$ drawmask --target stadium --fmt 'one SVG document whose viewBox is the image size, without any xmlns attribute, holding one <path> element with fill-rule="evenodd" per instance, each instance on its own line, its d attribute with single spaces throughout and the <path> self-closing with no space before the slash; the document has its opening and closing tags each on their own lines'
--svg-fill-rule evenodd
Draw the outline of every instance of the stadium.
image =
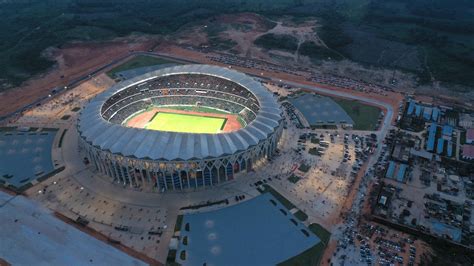
<svg viewBox="0 0 474 266">
<path fill-rule="evenodd" d="M 159 191 L 176 190 L 213 186 L 236 178 L 237 174 L 251 170 L 257 162 L 270 158 L 275 154 L 282 129 L 282 114 L 276 99 L 261 83 L 242 73 L 225 68 L 207 65 L 182 65 L 157 70 L 117 84 L 92 99 L 82 110 L 77 123 L 80 149 L 85 152 L 88 160 L 102 173 L 112 178 L 116 182 L 136 187 L 150 186 Z"/>
</svg>

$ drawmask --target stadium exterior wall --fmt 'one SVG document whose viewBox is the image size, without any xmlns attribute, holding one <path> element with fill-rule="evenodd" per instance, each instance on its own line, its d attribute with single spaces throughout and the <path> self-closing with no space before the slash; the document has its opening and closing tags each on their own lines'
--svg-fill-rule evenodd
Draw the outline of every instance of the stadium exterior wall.
<svg viewBox="0 0 474 266">
<path fill-rule="evenodd" d="M 236 174 L 251 170 L 256 162 L 270 158 L 275 154 L 283 128 L 283 119 L 281 109 L 272 94 L 260 83 L 242 73 L 221 67 L 205 65 L 186 65 L 158 70 L 116 85 L 92 99 L 82 110 L 78 120 L 79 146 L 91 163 L 100 172 L 112 178 L 116 182 L 133 187 L 153 187 L 154 191 L 181 190 L 213 186 L 236 178 Z M 106 121 L 101 113 L 102 107 L 109 98 L 126 88 L 164 76 L 171 76 L 177 73 L 206 75 L 229 80 L 251 92 L 257 99 L 259 107 L 255 118 L 243 128 L 233 132 L 214 134 L 202 134 L 167 132 L 126 127 Z"/>
<path fill-rule="evenodd" d="M 135 187 L 142 185 L 156 187 L 157 191 L 179 190 L 213 186 L 223 182 L 233 180 L 237 173 L 250 171 L 258 160 L 270 158 L 274 155 L 282 132 L 282 126 L 280 125 L 275 132 L 264 141 L 244 151 L 230 155 L 207 159 L 180 161 L 170 161 L 148 160 L 127 157 L 111 153 L 97 148 L 91 145 L 81 138 L 79 138 L 81 148 L 83 148 L 91 162 L 98 171 L 114 179 L 115 181 Z"/>
</svg>

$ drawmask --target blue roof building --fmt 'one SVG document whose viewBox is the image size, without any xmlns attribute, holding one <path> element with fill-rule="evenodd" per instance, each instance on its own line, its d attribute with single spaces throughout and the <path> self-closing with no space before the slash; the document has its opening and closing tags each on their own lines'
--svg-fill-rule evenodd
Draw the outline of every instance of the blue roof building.
<svg viewBox="0 0 474 266">
<path fill-rule="evenodd" d="M 438 154 L 441 154 L 443 152 L 444 146 L 444 140 L 443 138 L 439 138 L 437 144 L 437 149 L 436 149 Z"/>
<path fill-rule="evenodd" d="M 422 106 L 418 105 L 415 105 L 415 114 L 418 118 L 421 114 L 422 110 Z"/>
<path fill-rule="evenodd" d="M 430 107 L 424 107 L 423 112 L 423 118 L 426 120 L 431 120 L 432 112 L 433 109 Z"/>
<path fill-rule="evenodd" d="M 396 164 L 395 163 L 394 161 L 390 161 L 389 164 L 389 166 L 386 173 L 386 177 L 389 178 L 393 178 Z"/>
<path fill-rule="evenodd" d="M 415 108 L 415 103 L 411 101 L 409 101 L 408 109 L 407 111 L 407 115 L 411 115 L 413 112 Z"/>
<path fill-rule="evenodd" d="M 428 151 L 432 151 L 434 150 L 435 140 L 436 132 L 437 128 L 437 124 L 436 123 L 432 123 L 430 126 L 428 135 L 427 148 Z"/>
<path fill-rule="evenodd" d="M 408 166 L 407 164 L 400 164 L 400 165 L 397 175 L 396 180 L 399 182 L 404 182 L 404 178 L 405 176 L 406 170 Z"/>
<path fill-rule="evenodd" d="M 450 157 L 452 157 L 453 148 L 453 144 L 450 140 L 447 145 L 447 155 Z"/>
<path fill-rule="evenodd" d="M 442 131 L 442 135 L 444 136 L 451 137 L 453 133 L 453 127 L 449 125 L 445 125 L 444 127 L 443 125 Z"/>
<path fill-rule="evenodd" d="M 440 111 L 440 109 L 436 107 L 434 108 L 433 109 L 432 115 L 431 119 L 435 122 L 437 122 L 439 117 Z"/>
</svg>

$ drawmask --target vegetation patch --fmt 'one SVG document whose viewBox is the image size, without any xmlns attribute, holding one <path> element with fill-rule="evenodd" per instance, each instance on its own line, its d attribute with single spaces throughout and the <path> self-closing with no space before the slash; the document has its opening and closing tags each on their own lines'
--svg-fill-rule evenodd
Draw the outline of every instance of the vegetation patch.
<svg viewBox="0 0 474 266">
<path fill-rule="evenodd" d="M 432 75 L 436 80 L 471 86 L 474 81 L 474 75 L 465 74 L 474 72 L 474 66 L 472 57 L 474 25 L 472 18 L 472 1 L 435 1 L 429 0 L 407 1 L 370 1 L 369 5 L 366 0 L 339 1 L 265 0 L 243 1 L 239 0 L 217 1 L 187 0 L 154 2 L 145 0 L 129 1 L 85 1 L 73 0 L 61 1 L 46 0 L 42 1 L 3 1 L 0 22 L 8 27 L 0 28 L 0 80 L 2 80 L 0 90 L 13 87 L 53 66 L 55 62 L 44 56 L 44 51 L 50 47 L 60 48 L 65 44 L 75 41 L 98 41 L 126 36 L 133 33 L 158 34 L 164 35 L 174 33 L 183 26 L 211 19 L 208 24 L 210 39 L 218 49 L 228 49 L 234 45 L 233 41 L 218 37 L 223 27 L 214 21 L 217 15 L 247 12 L 255 12 L 277 20 L 286 15 L 290 15 L 294 23 L 302 22 L 308 17 L 316 17 L 321 25 L 318 35 L 330 49 L 358 62 L 382 67 L 399 68 L 403 69 L 416 59 L 420 66 L 415 72 L 419 75 L 421 82 L 430 82 Z M 297 50 L 297 42 L 290 38 L 274 38 L 270 36 L 258 41 L 270 49 Z M 304 53 L 313 54 L 315 47 L 309 45 L 303 49 Z M 316 57 L 331 55 L 328 51 L 316 51 Z M 239 24 L 232 26 L 246 32 L 248 26 Z M 275 23 L 265 19 L 267 29 L 274 27 Z M 405 49 L 392 49 L 397 48 L 410 47 L 410 53 Z M 380 57 L 382 62 L 376 61 Z"/>
<path fill-rule="evenodd" d="M 266 49 L 271 49 L 282 50 L 292 52 L 296 51 L 298 47 L 298 40 L 294 37 L 290 35 L 285 35 L 283 34 L 279 35 L 271 33 L 270 33 L 260 36 L 253 42 L 257 45 Z"/>
<path fill-rule="evenodd" d="M 298 170 L 302 172 L 306 173 L 310 170 L 310 166 L 306 164 L 302 163 L 299 167 Z"/>
<path fill-rule="evenodd" d="M 461 131 L 460 136 L 460 144 L 462 145 L 466 143 L 466 136 L 467 132 L 465 131 Z"/>
<path fill-rule="evenodd" d="M 355 130 L 376 130 L 381 111 L 379 108 L 372 106 L 364 104 L 358 101 L 339 98 L 332 98 L 335 102 L 341 106 L 347 114 L 351 117 L 355 124 L 353 128 Z"/>
<path fill-rule="evenodd" d="M 180 208 L 180 210 L 198 209 L 201 208 L 216 205 L 223 204 L 227 204 L 229 203 L 227 199 L 223 200 L 222 200 L 211 202 L 213 201 L 208 201 L 205 203 L 194 205 L 192 205 Z"/>
<path fill-rule="evenodd" d="M 307 228 L 320 238 L 321 241 L 326 245 L 328 244 L 331 235 L 329 231 L 328 231 L 320 225 L 316 223 L 314 223 L 310 225 Z"/>
<path fill-rule="evenodd" d="M 306 221 L 308 219 L 308 215 L 304 212 L 300 210 L 293 214 L 295 215 L 294 216 L 297 218 L 301 221 Z"/>
<path fill-rule="evenodd" d="M 182 226 L 183 219 L 183 215 L 178 215 L 177 218 L 174 229 L 174 232 L 180 231 Z"/>
<path fill-rule="evenodd" d="M 294 175 L 291 175 L 288 179 L 290 182 L 296 184 L 301 178 L 299 176 L 292 174 Z"/>
<path fill-rule="evenodd" d="M 166 265 L 181 265 L 177 263 L 176 262 L 176 255 L 177 251 L 174 249 L 170 249 L 168 253 L 166 263 L 167 261 Z"/>
<path fill-rule="evenodd" d="M 158 57 L 142 55 L 138 55 L 129 60 L 122 64 L 114 68 L 106 73 L 109 77 L 114 78 L 116 78 L 116 73 L 121 72 L 127 70 L 143 67 L 164 64 L 177 64 L 177 62 L 165 59 Z"/>
<path fill-rule="evenodd" d="M 291 202 L 278 192 L 272 187 L 266 184 L 262 185 L 263 189 L 259 189 L 259 191 L 262 193 L 271 193 L 273 197 L 274 197 L 284 206 L 289 210 L 290 210 L 297 207 L 293 204 Z"/>
<path fill-rule="evenodd" d="M 61 148 L 62 146 L 63 140 L 65 135 L 67 131 L 67 129 L 64 129 L 60 137 L 58 144 L 58 148 Z"/>
<path fill-rule="evenodd" d="M 0 132 L 8 132 L 13 131 L 17 129 L 16 127 L 0 127 Z"/>
<path fill-rule="evenodd" d="M 324 60 L 342 60 L 343 56 L 336 52 L 325 47 L 317 45 L 317 44 L 313 42 L 305 41 L 300 45 L 299 52 L 302 55 L 310 57 L 313 61 Z"/>
<path fill-rule="evenodd" d="M 322 241 L 317 244 L 303 252 L 298 255 L 291 258 L 277 265 L 281 266 L 304 265 L 319 265 L 321 259 L 324 253 L 324 251 L 328 243 L 330 237 L 330 233 L 318 224 L 312 224 L 307 228 L 312 231 Z"/>
<path fill-rule="evenodd" d="M 186 260 L 186 251 L 184 250 L 180 252 L 180 259 L 182 260 Z"/>
</svg>

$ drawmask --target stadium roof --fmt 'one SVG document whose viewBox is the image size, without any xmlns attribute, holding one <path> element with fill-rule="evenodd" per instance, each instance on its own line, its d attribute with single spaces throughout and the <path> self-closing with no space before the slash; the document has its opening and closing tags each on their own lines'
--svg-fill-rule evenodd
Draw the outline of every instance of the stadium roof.
<svg viewBox="0 0 474 266">
<path fill-rule="evenodd" d="M 174 161 L 213 158 L 233 154 L 247 149 L 267 139 L 276 129 L 282 120 L 281 111 L 274 97 L 263 85 L 252 78 L 242 73 L 222 67 L 207 65 L 183 65 L 157 70 L 119 83 L 95 97 L 82 111 L 78 123 L 78 130 L 83 139 L 99 149 L 106 150 L 118 155 L 147 159 Z M 174 75 L 177 74 L 201 74 L 218 77 L 232 81 L 253 93 L 259 102 L 260 108 L 255 119 L 249 123 L 246 127 L 239 130 L 227 133 L 211 134 L 204 134 L 169 132 L 126 127 L 106 121 L 101 114 L 101 108 L 105 101 L 114 94 L 129 87 L 163 76 Z"/>
</svg>

